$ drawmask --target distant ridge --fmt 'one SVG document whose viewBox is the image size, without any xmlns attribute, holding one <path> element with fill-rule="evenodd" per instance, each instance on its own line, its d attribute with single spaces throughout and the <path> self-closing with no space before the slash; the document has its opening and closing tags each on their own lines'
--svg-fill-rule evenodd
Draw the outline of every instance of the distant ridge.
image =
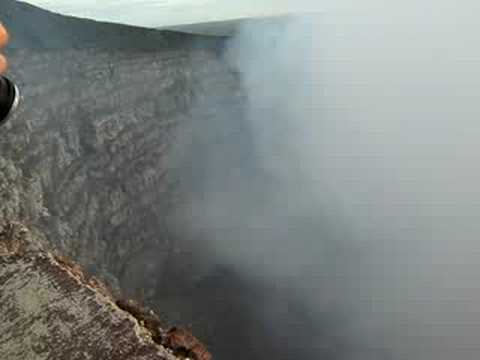
<svg viewBox="0 0 480 360">
<path fill-rule="evenodd" d="M 116 24 L 99 22 L 92 20 L 60 15 L 23 2 L 12 0 L 0 0 L 0 20 L 7 26 L 12 38 L 8 49 L 23 48 L 44 49 L 67 48 L 80 48 L 93 47 L 100 48 L 160 50 L 158 49 L 178 48 L 188 44 L 205 47 L 215 47 L 221 45 L 220 39 L 215 39 L 192 35 L 177 33 L 173 31 L 152 29 Z"/>
<path fill-rule="evenodd" d="M 192 34 L 195 34 L 211 36 L 233 36 L 241 26 L 250 23 L 277 23 L 284 22 L 296 15 L 292 14 L 284 14 L 280 14 L 265 16 L 237 18 L 228 20 L 199 23 L 186 24 L 182 24 L 174 26 L 160 27 L 159 30 L 169 30 Z"/>
<path fill-rule="evenodd" d="M 203 23 L 185 24 L 173 26 L 164 27 L 158 28 L 161 30 L 169 30 L 182 32 L 186 33 L 207 35 L 210 36 L 230 36 L 234 35 L 238 28 L 249 19 L 244 18 L 239 19 L 235 19 L 223 21 L 207 22 Z"/>
</svg>

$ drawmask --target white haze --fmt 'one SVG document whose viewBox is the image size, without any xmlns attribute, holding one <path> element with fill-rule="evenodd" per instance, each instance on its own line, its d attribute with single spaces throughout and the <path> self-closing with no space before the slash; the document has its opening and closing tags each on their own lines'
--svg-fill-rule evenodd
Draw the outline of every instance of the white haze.
<svg viewBox="0 0 480 360">
<path fill-rule="evenodd" d="M 354 360 L 378 358 L 373 349 L 386 349 L 382 356 L 393 359 L 459 360 L 476 359 L 480 356 L 478 337 L 480 333 L 480 170 L 478 166 L 480 131 L 478 97 L 480 86 L 480 26 L 472 8 L 449 7 L 432 2 L 416 13 L 372 6 L 372 12 L 330 12 L 318 17 L 308 17 L 291 22 L 288 26 L 246 25 L 232 43 L 230 58 L 241 74 L 249 96 L 249 122 L 261 175 L 224 175 L 226 189 L 215 191 L 216 182 L 192 203 L 189 225 L 194 229 L 210 229 L 210 238 L 218 258 L 224 259 L 247 272 L 266 278 L 280 278 L 302 294 L 312 313 L 321 312 L 324 303 L 338 302 L 350 316 L 349 334 L 364 347 L 346 358 Z M 210 159 L 221 173 L 222 161 Z"/>
</svg>

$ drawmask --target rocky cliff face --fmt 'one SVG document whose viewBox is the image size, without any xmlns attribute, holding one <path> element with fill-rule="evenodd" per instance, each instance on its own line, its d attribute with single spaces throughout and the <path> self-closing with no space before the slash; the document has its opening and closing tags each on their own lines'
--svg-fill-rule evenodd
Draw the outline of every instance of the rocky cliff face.
<svg viewBox="0 0 480 360">
<path fill-rule="evenodd" d="M 120 277 L 131 273 L 128 265 L 134 256 L 142 257 L 141 251 L 167 253 L 172 246 L 163 220 L 175 198 L 170 149 L 175 140 L 175 129 L 194 120 L 200 121 L 201 114 L 192 114 L 192 106 L 204 97 L 209 83 L 216 82 L 216 94 L 209 89 L 208 98 L 241 98 L 234 76 L 210 46 L 213 42 L 189 36 L 154 32 L 155 36 L 142 36 L 144 30 L 130 32 L 136 35 L 123 39 L 124 49 L 117 49 L 116 36 L 126 27 L 88 22 L 82 23 L 87 32 L 71 30 L 78 20 L 67 21 L 62 17 L 37 11 L 39 15 L 60 19 L 60 28 L 53 33 L 39 26 L 47 43 L 44 47 L 14 29 L 21 28 L 22 18 L 9 22 L 11 13 L 31 14 L 32 9 L 22 11 L 24 4 L 11 5 L 5 21 L 12 30 L 12 47 L 25 47 L 21 50 L 11 49 L 8 53 L 11 64 L 10 74 L 20 86 L 25 99 L 22 108 L 10 124 L 2 129 L 1 152 L 4 175 L 10 183 L 6 187 L 8 201 L 1 207 L 4 214 L 39 226 L 53 243 L 88 267 L 97 269 L 101 267 Z M 99 35 L 89 50 L 78 50 L 68 47 L 56 47 L 57 32 L 64 32 L 61 25 L 81 38 L 80 42 L 68 42 L 78 47 L 87 44 L 90 31 Z"/>
<path fill-rule="evenodd" d="M 129 277 L 135 283 L 135 269 L 131 267 L 136 258 L 148 262 L 148 254 L 155 254 L 156 261 L 167 256 L 173 246 L 164 222 L 175 198 L 175 178 L 171 175 L 170 150 L 175 138 L 173 129 L 192 120 L 191 108 L 193 101 L 201 96 L 205 81 L 233 81 L 226 68 L 209 51 L 181 49 L 176 52 L 161 51 L 133 53 L 118 51 L 82 50 L 33 52 L 26 50 L 9 52 L 12 65 L 11 73 L 23 90 L 25 101 L 21 110 L 7 127 L 3 128 L 1 147 L 6 166 L 36 194 L 21 201 L 12 199 L 16 207 L 5 205 L 5 211 L 39 227 L 54 244 L 92 270 L 113 274 L 122 281 Z M 23 190 L 18 194 L 29 194 Z"/>
</svg>

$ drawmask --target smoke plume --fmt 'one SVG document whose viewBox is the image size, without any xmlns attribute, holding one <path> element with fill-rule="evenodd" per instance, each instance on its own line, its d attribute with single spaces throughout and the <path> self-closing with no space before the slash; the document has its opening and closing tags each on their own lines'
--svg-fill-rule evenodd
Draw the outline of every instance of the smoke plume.
<svg viewBox="0 0 480 360">
<path fill-rule="evenodd" d="M 413 14 L 398 8 L 383 9 L 373 4 L 360 13 L 330 10 L 323 14 L 251 22 L 243 25 L 231 42 L 227 56 L 247 92 L 247 112 L 201 123 L 196 131 L 203 134 L 192 160 L 202 172 L 192 172 L 192 194 L 187 221 L 192 233 L 201 231 L 209 248 L 205 262 L 226 264 L 245 276 L 286 290 L 281 297 L 274 292 L 264 293 L 254 309 L 259 326 L 265 326 L 275 348 L 296 346 L 314 358 L 353 359 L 473 359 L 479 356 L 477 335 L 480 331 L 480 296 L 479 191 L 477 162 L 480 130 L 477 100 L 480 77 L 478 70 L 478 27 L 469 11 L 439 5 L 420 8 Z M 288 302 L 294 298 L 314 324 L 299 319 Z"/>
</svg>

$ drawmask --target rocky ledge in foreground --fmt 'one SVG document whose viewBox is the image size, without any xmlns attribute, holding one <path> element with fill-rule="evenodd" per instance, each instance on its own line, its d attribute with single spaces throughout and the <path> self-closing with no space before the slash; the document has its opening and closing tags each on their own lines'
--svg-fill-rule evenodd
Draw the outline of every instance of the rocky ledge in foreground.
<svg viewBox="0 0 480 360">
<path fill-rule="evenodd" d="M 184 329 L 171 328 L 167 330 L 153 312 L 145 310 L 128 301 L 115 301 L 105 286 L 95 279 L 87 277 L 78 266 L 51 252 L 45 250 L 25 226 L 17 223 L 0 224 L 0 319 L 0 350 L 1 358 L 10 360 L 65 359 L 114 359 L 171 360 L 182 359 L 209 360 L 211 356 L 201 344 Z"/>
</svg>

